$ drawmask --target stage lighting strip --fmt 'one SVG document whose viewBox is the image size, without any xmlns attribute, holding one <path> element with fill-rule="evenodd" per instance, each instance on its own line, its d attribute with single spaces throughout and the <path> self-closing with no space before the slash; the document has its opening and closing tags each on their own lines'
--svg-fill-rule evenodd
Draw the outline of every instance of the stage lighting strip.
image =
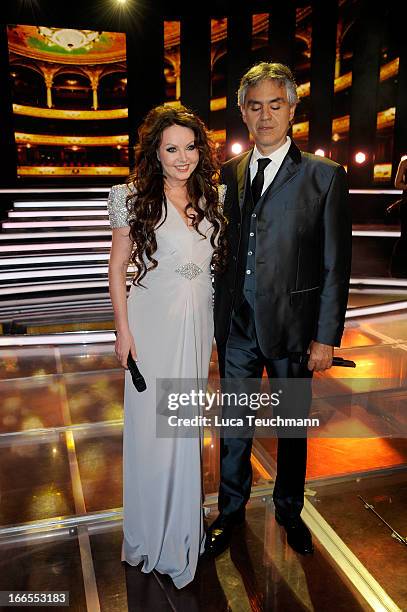
<svg viewBox="0 0 407 612">
<path fill-rule="evenodd" d="M 84 236 L 82 237 L 99 236 L 111 236 L 111 230 L 101 230 L 96 231 L 86 230 L 68 232 L 70 231 L 50 232 L 31 232 L 9 233 L 0 234 L 0 240 L 22 240 L 28 238 L 62 238 L 77 237 Z"/>
<path fill-rule="evenodd" d="M 113 332 L 67 332 L 60 334 L 47 334 L 39 336 L 0 336 L 0 347 L 11 346 L 49 345 L 50 346 L 70 344 L 112 343 L 115 341 L 115 336 Z"/>
<path fill-rule="evenodd" d="M 52 291 L 93 288 L 98 287 L 108 287 L 108 280 L 93 281 L 87 280 L 75 282 L 75 281 L 56 282 L 52 284 L 42 282 L 41 280 L 33 285 L 23 286 L 25 285 L 10 285 L 7 287 L 0 287 L 0 295 L 15 295 L 18 287 L 18 293 L 34 293 Z M 19 303 L 16 299 L 16 305 Z"/>
<path fill-rule="evenodd" d="M 93 304 L 96 299 L 96 301 L 110 299 L 108 290 L 106 286 L 105 291 L 100 291 L 93 293 L 76 293 L 72 296 L 68 295 L 53 295 L 51 302 L 49 296 L 45 297 L 40 297 L 36 295 L 18 300 L 18 307 L 20 314 L 26 309 L 39 309 L 42 304 L 44 307 L 41 312 L 52 312 L 54 305 L 62 303 L 68 305 L 73 303 L 78 304 L 82 303 L 89 306 Z M 15 295 L 10 300 L 0 300 L 1 307 L 0 308 L 1 312 L 13 314 L 16 308 L 16 304 Z"/>
<path fill-rule="evenodd" d="M 349 294 L 368 295 L 393 295 L 397 294 L 399 296 L 404 296 L 407 292 L 407 287 L 393 287 L 381 289 L 375 287 L 361 288 L 351 286 L 349 290 Z"/>
<path fill-rule="evenodd" d="M 56 255 L 23 257 L 5 258 L 0 257 L 0 267 L 4 266 L 18 266 L 35 264 L 65 262 L 71 262 L 78 261 L 84 263 L 84 262 L 101 260 L 105 261 L 109 260 L 110 255 L 106 252 L 102 252 L 98 254 L 93 253 L 74 255 L 76 254 L 68 255 Z"/>
<path fill-rule="evenodd" d="M 352 237 L 374 237 L 395 238 L 399 238 L 401 234 L 400 231 L 374 230 L 352 230 Z"/>
<path fill-rule="evenodd" d="M 77 208 L 80 206 L 86 208 L 97 207 L 104 206 L 106 211 L 107 209 L 106 205 L 107 197 L 106 200 L 59 200 L 56 202 L 38 200 L 38 202 L 14 202 L 14 208 L 65 208 L 69 209 L 67 212 L 72 208 Z"/>
<path fill-rule="evenodd" d="M 349 194 L 353 194 L 374 195 L 396 195 L 401 194 L 404 192 L 402 190 L 394 189 L 349 189 Z"/>
<path fill-rule="evenodd" d="M 89 210 L 82 209 L 80 210 L 71 210 L 67 208 L 66 210 L 48 211 L 42 211 L 44 210 L 34 212 L 30 211 L 8 211 L 8 219 L 30 218 L 49 217 L 60 217 L 101 216 L 107 217 L 108 213 L 106 206 L 105 209 Z"/>
<path fill-rule="evenodd" d="M 350 285 L 352 286 L 361 287 L 366 286 L 372 289 L 372 286 L 389 287 L 407 287 L 407 279 L 397 278 L 379 278 L 375 277 L 369 278 L 360 278 L 350 277 Z"/>
<path fill-rule="evenodd" d="M 73 276 L 92 275 L 94 276 L 103 274 L 108 275 L 108 267 L 104 265 L 96 266 L 94 267 L 87 267 L 61 268 L 33 269 L 22 271 L 0 272 L 0 282 L 3 281 L 16 279 L 26 279 L 29 274 L 29 282 L 32 283 L 34 278 L 43 278 L 62 277 Z"/>
<path fill-rule="evenodd" d="M 72 426 L 72 421 L 69 406 L 60 351 L 58 347 L 54 347 L 54 351 L 59 381 L 59 387 L 61 398 L 62 422 L 68 428 L 65 432 L 65 437 L 72 487 L 75 509 L 75 513 L 79 515 L 86 515 L 86 507 L 76 450 L 75 445 L 75 441 L 72 429 L 68 429 Z M 100 606 L 97 586 L 89 535 L 86 525 L 77 525 L 77 535 L 80 553 L 87 609 L 96 612 L 100 612 Z"/>
<path fill-rule="evenodd" d="M 110 297 L 107 290 L 103 293 L 93 293 L 75 294 L 74 296 L 60 295 L 44 298 L 34 297 L 36 298 L 18 300 L 18 307 L 19 315 L 32 312 L 51 313 L 62 307 L 70 307 L 74 308 L 78 305 L 83 308 L 91 308 L 95 305 L 111 305 Z M 2 316 L 13 315 L 16 309 L 16 299 L 10 300 L 2 300 L 0 303 L 0 312 Z"/>
<path fill-rule="evenodd" d="M 82 220 L 73 220 L 29 221 L 13 221 L 1 223 L 3 229 L 20 229 L 53 228 L 86 227 L 90 226 L 105 227 L 110 227 L 108 219 L 84 219 Z"/>
<path fill-rule="evenodd" d="M 395 312 L 407 309 L 407 300 L 383 304 L 372 306 L 361 307 L 357 307 L 347 310 L 346 315 L 346 319 L 364 316 L 370 316 L 376 314 L 384 314 L 390 312 Z"/>
<path fill-rule="evenodd" d="M 0 243 L 0 252 L 12 253 L 14 251 L 20 252 L 25 251 L 31 252 L 38 251 L 68 250 L 72 249 L 75 250 L 82 249 L 105 248 L 111 248 L 111 241 L 102 241 L 86 242 L 70 242 L 26 244 L 2 245 Z"/>
<path fill-rule="evenodd" d="M 41 194 L 60 193 L 109 193 L 109 187 L 84 187 L 80 188 L 76 187 L 44 188 L 40 188 L 0 188 L 0 194 L 13 194 L 18 195 L 22 193 L 34 194 L 37 193 Z"/>
</svg>

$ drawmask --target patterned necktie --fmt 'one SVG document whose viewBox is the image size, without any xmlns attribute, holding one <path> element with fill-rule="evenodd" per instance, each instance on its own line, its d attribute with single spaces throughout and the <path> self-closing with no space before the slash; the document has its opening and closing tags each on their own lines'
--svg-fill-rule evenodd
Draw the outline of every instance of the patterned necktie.
<svg viewBox="0 0 407 612">
<path fill-rule="evenodd" d="M 264 183 L 264 173 L 265 169 L 272 160 L 269 158 L 259 158 L 257 161 L 258 165 L 258 169 L 256 174 L 251 184 L 252 194 L 254 205 L 255 207 L 261 196 Z"/>
</svg>

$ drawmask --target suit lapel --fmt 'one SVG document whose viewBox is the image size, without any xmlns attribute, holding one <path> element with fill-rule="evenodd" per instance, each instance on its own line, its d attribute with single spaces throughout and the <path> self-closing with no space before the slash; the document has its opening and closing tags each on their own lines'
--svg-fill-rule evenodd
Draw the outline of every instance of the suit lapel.
<svg viewBox="0 0 407 612">
<path fill-rule="evenodd" d="M 301 153 L 297 146 L 292 142 L 285 158 L 272 182 L 260 199 L 259 203 L 263 202 L 265 198 L 272 198 L 299 172 L 301 161 Z"/>
<path fill-rule="evenodd" d="M 244 198 L 245 191 L 249 173 L 249 163 L 253 150 L 250 150 L 239 162 L 236 169 L 238 190 L 239 207 L 241 211 L 242 209 Z"/>
</svg>

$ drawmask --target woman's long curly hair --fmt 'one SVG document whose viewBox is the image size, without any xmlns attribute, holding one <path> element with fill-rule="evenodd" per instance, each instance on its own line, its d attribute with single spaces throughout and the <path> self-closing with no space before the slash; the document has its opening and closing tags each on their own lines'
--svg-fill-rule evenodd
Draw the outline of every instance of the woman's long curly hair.
<svg viewBox="0 0 407 612">
<path fill-rule="evenodd" d="M 224 270 L 226 261 L 225 228 L 226 222 L 219 204 L 217 185 L 219 174 L 219 163 L 216 156 L 214 146 L 202 121 L 188 109 L 182 106 L 175 108 L 163 105 L 150 110 L 138 131 L 139 141 L 136 147 L 135 168 L 128 178 L 127 183 L 132 192 L 127 198 L 127 206 L 129 213 L 130 237 L 134 243 L 131 259 L 136 269 L 133 284 L 142 286 L 141 281 L 149 271 L 157 267 L 158 263 L 153 256 L 157 248 L 155 229 L 164 222 L 167 216 L 167 204 L 164 191 L 164 177 L 161 164 L 156 154 L 161 143 L 163 131 L 174 124 L 192 129 L 195 136 L 195 144 L 199 153 L 199 163 L 186 182 L 189 202 L 185 210 L 192 209 L 195 213 L 188 215 L 196 231 L 205 238 L 198 227 L 203 218 L 207 219 L 214 228 L 210 241 L 214 249 L 212 260 L 213 269 L 217 273 Z M 163 213 L 163 206 L 165 211 L 164 220 L 160 223 Z"/>
</svg>

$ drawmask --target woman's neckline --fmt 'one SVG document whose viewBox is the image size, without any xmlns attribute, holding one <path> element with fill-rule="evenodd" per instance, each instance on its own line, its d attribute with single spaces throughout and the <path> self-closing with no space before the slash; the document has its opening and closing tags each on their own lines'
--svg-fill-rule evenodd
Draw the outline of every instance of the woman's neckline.
<svg viewBox="0 0 407 612">
<path fill-rule="evenodd" d="M 182 223 L 189 232 L 195 231 L 195 227 L 188 225 L 188 224 L 184 219 L 180 211 L 170 199 L 166 194 L 165 197 L 167 201 L 172 207 Z"/>
</svg>

